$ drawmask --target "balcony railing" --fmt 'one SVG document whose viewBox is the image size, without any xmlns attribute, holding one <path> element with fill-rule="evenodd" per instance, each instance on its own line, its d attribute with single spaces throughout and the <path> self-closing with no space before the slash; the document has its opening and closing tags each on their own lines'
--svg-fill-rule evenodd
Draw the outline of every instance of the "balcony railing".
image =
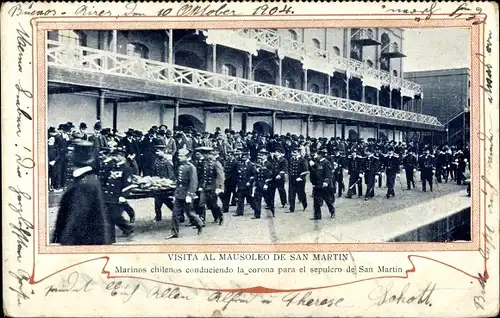
<svg viewBox="0 0 500 318">
<path fill-rule="evenodd" d="M 332 64 L 332 67 L 324 68 L 328 70 L 332 68 L 362 77 L 365 76 L 373 76 L 381 81 L 381 85 L 389 86 L 397 80 L 402 88 L 413 91 L 418 95 L 422 92 L 421 86 L 416 83 L 399 78 L 396 80 L 390 78 L 396 78 L 388 72 L 378 69 L 374 69 L 363 63 L 355 60 L 338 56 L 336 52 L 318 49 L 313 46 L 308 46 L 303 43 L 285 36 L 280 35 L 276 30 L 266 29 L 246 30 L 224 30 L 224 32 L 235 32 L 239 35 L 245 38 L 250 38 L 256 41 L 262 48 L 282 52 L 287 56 L 297 59 L 304 59 L 304 57 L 309 57 L 327 63 Z M 393 48 L 387 48 L 388 52 L 392 52 Z"/>
<path fill-rule="evenodd" d="M 49 66 L 56 66 L 71 69 L 115 75 L 203 89 L 224 91 L 239 95 L 258 97 L 271 100 L 293 103 L 300 105 L 308 105 L 343 111 L 395 119 L 437 126 L 443 126 L 435 117 L 373 105 L 346 99 L 273 85 L 258 82 L 236 77 L 229 76 L 157 61 L 79 46 L 67 46 L 55 41 L 47 40 L 47 61 Z"/>
</svg>

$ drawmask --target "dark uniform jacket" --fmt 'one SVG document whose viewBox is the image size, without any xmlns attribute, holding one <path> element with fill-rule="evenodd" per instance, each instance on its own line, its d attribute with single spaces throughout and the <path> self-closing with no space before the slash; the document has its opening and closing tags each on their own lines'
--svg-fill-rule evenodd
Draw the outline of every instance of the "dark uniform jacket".
<svg viewBox="0 0 500 318">
<path fill-rule="evenodd" d="M 270 185 L 269 184 L 272 180 L 272 171 L 273 167 L 270 161 L 265 160 L 264 162 L 260 162 L 256 165 L 256 169 L 257 175 L 255 182 L 256 187 L 262 188 L 266 185 Z"/>
<path fill-rule="evenodd" d="M 230 156 L 224 162 L 224 171 L 226 183 L 232 184 L 235 185 L 236 183 L 238 172 L 237 173 L 238 162 L 234 157 Z"/>
<path fill-rule="evenodd" d="M 413 154 L 408 154 L 404 156 L 402 162 L 404 167 L 409 169 L 413 169 L 417 167 L 417 157 Z"/>
<path fill-rule="evenodd" d="M 387 158 L 386 173 L 389 174 L 395 174 L 400 172 L 400 158 L 398 154 L 397 153 L 393 153 L 393 155 L 388 155 L 386 156 Z"/>
<path fill-rule="evenodd" d="M 257 175 L 255 166 L 252 162 L 248 160 L 247 162 L 239 162 L 237 166 L 237 186 L 239 190 L 249 189 L 250 187 L 246 185 L 248 183 L 252 184 L 254 179 L 255 179 L 256 173 Z"/>
<path fill-rule="evenodd" d="M 203 190 L 210 190 L 223 189 L 223 185 L 225 177 L 224 174 L 224 170 L 220 162 L 215 160 L 203 160 L 203 173 L 204 183 Z"/>
<path fill-rule="evenodd" d="M 362 170 L 362 157 L 361 157 L 357 155 L 354 158 L 353 155 L 348 155 L 347 158 L 347 167 L 349 175 L 357 176 Z"/>
<path fill-rule="evenodd" d="M 422 155 L 420 158 L 419 166 L 421 171 L 428 170 L 434 170 L 435 168 L 435 159 L 434 155 L 428 154 L 430 155 Z"/>
<path fill-rule="evenodd" d="M 135 159 L 136 157 L 138 160 L 139 154 L 139 146 L 136 140 L 132 138 L 130 141 L 128 138 L 124 138 L 121 142 L 122 144 L 125 148 L 125 152 L 127 156 L 135 155 Z"/>
<path fill-rule="evenodd" d="M 113 160 L 107 166 L 107 175 L 105 180 L 103 184 L 104 200 L 105 203 L 118 203 L 120 196 L 124 196 L 126 190 L 124 191 L 132 182 L 132 170 L 130 166 L 127 162 L 125 158 L 120 156 Z"/>
<path fill-rule="evenodd" d="M 332 168 L 331 164 L 328 160 L 323 158 L 323 159 L 315 161 L 315 165 L 311 166 L 311 182 L 315 187 L 319 188 L 323 188 L 323 183 L 327 183 L 327 187 L 333 187 Z"/>
<path fill-rule="evenodd" d="M 281 157 L 280 158 L 276 158 L 272 160 L 273 168 L 273 175 L 276 182 L 283 182 L 285 178 L 285 176 L 288 172 L 288 163 L 286 159 L 287 158 Z M 281 179 L 276 179 L 277 175 L 281 175 Z"/>
<path fill-rule="evenodd" d="M 175 175 L 173 166 L 171 162 L 162 156 L 158 155 L 157 155 L 154 161 L 153 170 L 153 175 L 162 178 L 166 178 L 171 180 L 175 180 Z"/>
<path fill-rule="evenodd" d="M 191 162 L 186 162 L 181 164 L 178 171 L 177 182 L 177 186 L 174 195 L 175 198 L 185 200 L 186 196 L 190 196 L 193 198 L 198 188 L 198 181 L 196 168 Z"/>
<path fill-rule="evenodd" d="M 75 170 L 75 181 L 64 194 L 62 198 L 52 239 L 52 243 L 59 243 L 63 245 L 102 245 L 111 243 L 111 236 L 107 229 L 107 221 L 106 212 L 103 202 L 103 196 L 100 183 L 90 167 L 86 167 Z M 82 174 L 78 175 L 80 171 L 87 171 Z"/>
<path fill-rule="evenodd" d="M 297 177 L 298 178 L 302 178 L 304 181 L 304 176 L 308 171 L 308 167 L 306 159 L 302 157 L 294 157 L 292 156 L 290 160 L 289 171 L 289 182 L 296 182 Z"/>
</svg>

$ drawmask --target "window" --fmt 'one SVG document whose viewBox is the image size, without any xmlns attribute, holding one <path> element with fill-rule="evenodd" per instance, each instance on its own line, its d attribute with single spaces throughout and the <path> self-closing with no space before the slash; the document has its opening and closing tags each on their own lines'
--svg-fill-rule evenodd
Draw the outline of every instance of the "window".
<svg viewBox="0 0 500 318">
<path fill-rule="evenodd" d="M 290 39 L 296 41 L 297 41 L 298 35 L 297 37 L 297 33 L 293 30 L 288 30 L 289 34 L 288 34 Z"/>
<path fill-rule="evenodd" d="M 127 50 L 126 54 L 129 56 L 132 56 L 142 58 L 148 58 L 148 54 L 149 52 L 148 48 L 144 45 L 139 43 L 130 43 L 128 44 L 127 45 Z"/>
<path fill-rule="evenodd" d="M 389 72 L 390 68 L 389 60 L 387 58 L 383 57 L 380 60 L 380 66 L 381 70 Z"/>
<path fill-rule="evenodd" d="M 312 39 L 313 44 L 315 48 L 320 49 L 321 45 L 319 40 L 314 38 L 315 39 Z"/>
<path fill-rule="evenodd" d="M 66 30 L 61 30 L 59 31 L 58 32 L 58 41 L 69 46 L 85 46 L 86 44 L 86 38 L 85 33 L 81 32 L 82 31 Z"/>
<path fill-rule="evenodd" d="M 226 64 L 222 65 L 222 73 L 223 75 L 232 76 L 236 76 L 236 67 L 230 64 Z"/>
<path fill-rule="evenodd" d="M 338 46 L 334 46 L 333 49 L 333 53 L 334 51 L 335 55 L 340 56 L 340 50 Z"/>
<path fill-rule="evenodd" d="M 317 84 L 311 84 L 310 89 L 311 92 L 315 93 L 319 93 L 320 89 L 319 85 Z"/>
<path fill-rule="evenodd" d="M 396 76 L 397 78 L 398 74 L 397 70 L 393 70 L 393 76 Z"/>
<path fill-rule="evenodd" d="M 372 61 L 369 59 L 368 59 L 365 61 L 367 66 L 371 68 L 373 68 L 373 64 L 374 65 Z"/>
<path fill-rule="evenodd" d="M 372 29 L 368 29 L 367 28 L 366 33 L 368 39 L 373 39 L 374 37 L 374 33 Z"/>
<path fill-rule="evenodd" d="M 285 78 L 285 87 L 293 89 L 297 88 L 296 87 L 296 82 L 292 79 L 287 78 L 286 80 Z"/>
</svg>

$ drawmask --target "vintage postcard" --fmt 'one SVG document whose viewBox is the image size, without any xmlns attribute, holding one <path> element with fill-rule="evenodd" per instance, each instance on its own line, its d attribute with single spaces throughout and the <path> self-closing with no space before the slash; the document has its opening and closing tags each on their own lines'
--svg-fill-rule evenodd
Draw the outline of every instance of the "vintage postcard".
<svg viewBox="0 0 500 318">
<path fill-rule="evenodd" d="M 498 6 L 492 2 L 314 2 L 6 2 L 1 7 L 2 108 L 3 312 L 8 316 L 244 317 L 490 317 L 499 313 L 499 67 Z"/>
</svg>

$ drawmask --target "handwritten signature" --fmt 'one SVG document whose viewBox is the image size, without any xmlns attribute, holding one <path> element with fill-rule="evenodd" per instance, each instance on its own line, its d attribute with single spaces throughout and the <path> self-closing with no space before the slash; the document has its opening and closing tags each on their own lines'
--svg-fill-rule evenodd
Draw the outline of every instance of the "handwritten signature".
<svg viewBox="0 0 500 318">
<path fill-rule="evenodd" d="M 20 264 L 22 257 L 22 249 L 27 247 L 27 243 L 29 242 L 29 237 L 31 237 L 31 232 L 29 231 L 34 229 L 33 224 L 27 220 L 23 216 L 23 200 L 31 200 L 31 196 L 27 193 L 21 190 L 17 187 L 9 186 L 9 190 L 17 194 L 17 204 L 15 205 L 11 203 L 8 204 L 9 208 L 14 212 L 18 214 L 17 224 L 9 223 L 9 226 L 13 229 L 12 232 L 17 238 L 17 259 Z"/>
<path fill-rule="evenodd" d="M 19 26 L 16 30 L 18 36 L 17 37 L 18 62 L 18 71 L 21 72 L 23 71 L 23 59 L 25 51 L 26 46 L 32 46 L 31 42 L 29 40 L 29 35 L 24 29 L 20 23 L 19 22 Z"/>
<path fill-rule="evenodd" d="M 425 15 L 425 20 L 429 20 L 432 16 L 432 15 L 441 10 L 441 9 L 437 8 L 437 3 L 433 2 L 429 7 L 422 9 L 410 8 L 412 9 L 404 8 L 389 8 L 385 5 L 381 5 L 382 9 L 385 9 L 387 13 L 394 13 L 413 14 L 418 14 Z M 415 17 L 415 21 L 421 21 L 421 17 Z"/>
<path fill-rule="evenodd" d="M 393 291 L 394 287 L 392 282 L 387 286 L 379 286 L 373 290 L 369 293 L 368 298 L 375 301 L 377 306 L 380 306 L 391 303 L 400 304 L 417 304 L 422 305 L 432 306 L 431 297 L 436 288 L 436 283 L 430 282 L 425 288 L 425 289 L 418 292 L 414 291 L 414 292 L 409 291 L 410 289 L 411 283 L 407 283 L 400 291 Z"/>
<path fill-rule="evenodd" d="M 26 271 L 19 269 L 15 272 L 9 271 L 9 275 L 16 279 L 17 283 L 17 288 L 9 287 L 9 291 L 10 290 L 17 294 L 17 305 L 21 307 L 22 301 L 22 300 L 26 300 L 30 298 L 26 293 L 23 288 L 25 282 L 29 282 L 30 275 L 29 277 L 29 275 Z M 34 294 L 34 291 L 32 289 L 31 294 Z"/>
<path fill-rule="evenodd" d="M 46 292 L 45 296 L 47 296 L 51 293 L 58 293 L 79 292 L 88 292 L 94 289 L 90 287 L 95 284 L 92 278 L 85 275 L 80 275 L 78 272 L 74 271 L 62 282 L 62 286 L 51 285 L 46 287 Z"/>
<path fill-rule="evenodd" d="M 22 131 L 21 126 L 21 122 L 23 117 L 29 120 L 33 120 L 32 119 L 31 115 L 27 113 L 24 109 L 21 108 L 21 104 L 20 100 L 22 96 L 32 99 L 33 97 L 32 93 L 29 91 L 22 88 L 20 81 L 15 86 L 17 92 L 16 97 L 17 116 L 17 129 L 16 133 L 18 137 L 20 137 Z"/>
</svg>

